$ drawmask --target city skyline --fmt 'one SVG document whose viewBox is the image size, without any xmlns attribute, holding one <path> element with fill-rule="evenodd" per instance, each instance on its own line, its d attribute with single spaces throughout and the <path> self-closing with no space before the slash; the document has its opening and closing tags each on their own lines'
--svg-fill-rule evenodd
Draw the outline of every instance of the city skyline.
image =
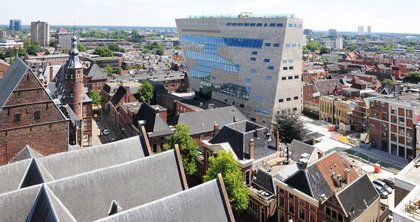
<svg viewBox="0 0 420 222">
<path fill-rule="evenodd" d="M 420 15 L 412 9 L 420 7 L 420 2 L 413 0 L 404 0 L 397 2 L 387 2 L 376 0 L 367 1 L 355 0 L 349 2 L 340 0 L 332 2 L 325 0 L 312 1 L 306 0 L 288 0 L 278 1 L 272 0 L 256 1 L 244 0 L 246 1 L 233 0 L 226 2 L 219 0 L 208 2 L 199 2 L 191 0 L 176 1 L 170 0 L 109 0 L 105 1 L 95 0 L 75 0 L 71 2 L 73 10 L 70 14 L 67 8 L 69 3 L 61 0 L 55 1 L 44 0 L 35 2 L 28 0 L 5 0 L 3 4 L 4 11 L 0 16 L 0 24 L 8 24 L 10 19 L 21 19 L 23 25 L 29 25 L 31 21 L 46 21 L 52 25 L 72 25 L 81 26 L 85 25 L 100 26 L 142 26 L 175 27 L 175 18 L 185 18 L 191 15 L 230 15 L 235 16 L 242 12 L 251 12 L 255 15 L 293 14 L 304 21 L 303 28 L 307 29 L 320 30 L 336 29 L 340 32 L 346 31 L 357 32 L 357 26 L 371 26 L 373 32 L 407 33 L 420 34 L 415 22 L 420 20 Z M 397 13 L 404 14 L 395 19 Z M 15 12 L 19 5 L 19 13 Z"/>
</svg>

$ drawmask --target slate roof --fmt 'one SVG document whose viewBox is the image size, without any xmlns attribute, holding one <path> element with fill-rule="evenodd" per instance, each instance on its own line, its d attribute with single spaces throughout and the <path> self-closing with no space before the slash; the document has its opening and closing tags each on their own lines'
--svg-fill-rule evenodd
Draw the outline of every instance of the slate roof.
<svg viewBox="0 0 420 222">
<path fill-rule="evenodd" d="M 214 123 L 218 123 L 220 130 L 224 125 L 229 124 L 234 122 L 234 118 L 236 118 L 236 121 L 249 120 L 239 109 L 234 106 L 228 106 L 214 109 L 210 109 L 197 112 L 193 112 L 181 113 L 177 118 L 177 124 L 181 124 L 180 123 L 188 125 L 190 129 L 190 135 L 195 135 L 203 133 L 210 132 L 214 130 Z"/>
<path fill-rule="evenodd" d="M 341 86 L 341 84 L 338 79 L 321 79 L 323 80 L 318 80 L 314 81 L 314 84 L 318 92 L 322 95 L 330 95 L 334 94 L 334 91 L 336 88 Z"/>
<path fill-rule="evenodd" d="M 84 76 L 93 80 L 106 80 L 107 78 L 105 72 L 95 63 L 96 64 L 92 64 L 89 68 L 85 69 L 84 70 Z"/>
<path fill-rule="evenodd" d="M 220 181 L 218 178 L 187 190 L 158 200 L 124 212 L 105 218 L 99 221 L 106 222 L 126 222 L 139 220 L 142 221 L 151 221 L 168 222 L 172 221 L 193 222 L 201 221 L 202 222 L 225 222 L 232 221 L 230 216 L 225 207 L 226 202 L 229 202 L 223 196 L 223 192 L 220 185 Z"/>
<path fill-rule="evenodd" d="M 158 111 L 159 107 L 155 106 L 152 106 L 146 103 L 143 103 L 137 113 L 133 118 L 133 120 L 132 124 L 137 128 L 138 128 L 138 121 L 142 120 L 146 122 L 145 125 L 146 132 L 152 137 L 155 136 L 166 135 L 174 133 L 174 130 L 168 126 L 168 124 L 163 120 Z"/>
<path fill-rule="evenodd" d="M 31 146 L 27 145 L 26 145 L 18 154 L 9 161 L 9 163 L 17 162 L 26 159 L 35 158 L 39 158 L 43 156 L 43 155 L 39 153 L 35 150 L 29 147 Z"/>
<path fill-rule="evenodd" d="M 148 157 L 134 160 L 79 174 L 56 180 L 45 181 L 40 184 L 0 194 L 0 213 L 2 220 L 11 221 L 90 221 L 107 217 L 109 208 L 112 202 L 116 201 L 121 207 L 123 211 L 179 193 L 187 188 L 178 150 L 176 149 Z M 203 194 L 210 200 L 214 200 L 216 210 L 211 213 L 222 213 L 227 214 L 219 209 L 224 207 L 220 202 L 214 192 L 206 193 L 208 186 L 203 186 Z M 187 198 L 195 197 L 193 189 L 187 197 L 180 193 L 180 197 L 172 197 L 183 201 Z M 38 160 L 32 159 L 25 161 L 33 163 Z M 205 216 L 204 212 L 198 211 L 198 215 Z M 203 205 L 208 206 L 206 202 L 201 201 Z M 20 164 L 25 162 L 21 161 L 13 164 Z M 197 198 L 202 201 L 203 196 Z"/>
<path fill-rule="evenodd" d="M 382 84 L 377 90 L 377 92 L 378 92 L 382 94 L 388 95 L 392 95 L 394 92 L 398 94 L 398 90 L 399 91 L 395 84 L 391 84 L 387 83 L 386 84 Z"/>
<path fill-rule="evenodd" d="M 17 57 L 9 68 L 2 79 L 0 79 L 0 109 L 1 111 L 3 107 L 9 97 L 21 79 L 28 71 L 32 72 L 29 68 L 21 59 Z"/>
<path fill-rule="evenodd" d="M 301 160 L 301 155 L 305 153 L 309 154 L 312 158 L 313 155 L 317 155 L 317 154 L 313 152 L 319 150 L 315 148 L 315 147 L 308 144 L 302 142 L 298 140 L 294 140 L 289 144 L 289 148 L 290 158 L 291 159 L 295 161 L 299 161 L 300 158 Z"/>
<path fill-rule="evenodd" d="M 148 155 L 144 145 L 140 136 L 137 136 L 126 139 L 89 148 L 55 154 L 53 155 L 42 157 L 35 154 L 24 156 L 19 154 L 24 160 L 19 161 L 6 165 L 0 166 L 0 193 L 3 193 L 19 189 L 24 182 L 33 185 L 68 177 L 114 165 L 142 158 Z M 30 149 L 28 146 L 24 149 Z"/>
<path fill-rule="evenodd" d="M 127 90 L 124 86 L 120 86 L 115 93 L 111 98 L 111 102 L 115 108 L 116 104 L 117 105 L 127 92 Z"/>
<path fill-rule="evenodd" d="M 346 159 L 341 157 L 338 153 L 334 152 L 320 159 L 316 162 L 310 165 L 305 168 L 298 171 L 292 176 L 285 180 L 285 183 L 321 201 L 321 196 L 325 195 L 326 199 L 330 197 L 334 194 L 338 192 L 344 187 L 348 185 L 359 177 L 356 171 Z M 335 186 L 332 178 L 332 174 L 344 176 L 345 174 L 345 169 L 349 169 L 349 181 L 344 182 L 342 187 Z"/>
<path fill-rule="evenodd" d="M 245 121 L 236 122 L 225 125 L 209 142 L 213 144 L 228 143 L 232 149 L 232 150 L 240 160 L 250 159 L 249 154 L 249 148 L 250 140 L 253 139 L 254 141 L 254 158 L 256 160 L 275 153 L 276 151 L 275 144 L 275 140 L 269 133 L 268 129 L 264 127 L 254 123 L 247 120 L 243 120 Z M 255 136 L 257 131 L 258 137 Z"/>
<path fill-rule="evenodd" d="M 267 192 L 273 195 L 274 193 L 275 195 L 276 191 L 272 175 L 267 172 L 261 168 L 259 168 L 257 174 L 256 172 L 255 178 L 253 181 L 253 186 L 257 186 Z"/>
<path fill-rule="evenodd" d="M 355 219 L 377 200 L 379 199 L 379 195 L 376 190 L 373 186 L 367 174 L 366 174 L 356 180 L 338 193 L 337 198 L 341 204 L 344 210 L 347 215 L 351 215 L 351 217 Z"/>
</svg>

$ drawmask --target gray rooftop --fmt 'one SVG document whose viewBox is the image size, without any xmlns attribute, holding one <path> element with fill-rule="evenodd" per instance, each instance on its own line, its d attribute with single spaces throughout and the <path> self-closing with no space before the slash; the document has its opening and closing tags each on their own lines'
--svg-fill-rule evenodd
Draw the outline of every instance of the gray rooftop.
<svg viewBox="0 0 420 222">
<path fill-rule="evenodd" d="M 26 184 L 25 186 L 33 185 L 48 181 L 51 181 L 72 176 L 106 167 L 146 157 L 148 152 L 145 149 L 140 136 L 136 136 L 130 138 L 89 148 L 65 152 L 43 157 L 39 156 L 34 152 L 30 155 L 22 155 L 28 150 L 33 150 L 27 146 L 18 156 L 23 160 L 12 163 L 6 165 L 0 166 L 0 194 L 21 188 L 21 184 Z"/>
<path fill-rule="evenodd" d="M 249 120 L 240 110 L 233 106 L 229 106 L 227 107 L 223 107 L 214 109 L 210 109 L 197 112 L 193 112 L 183 113 L 179 114 L 177 120 L 177 124 L 181 124 L 180 123 L 188 125 L 190 129 L 190 135 L 194 135 L 213 131 L 215 122 L 218 123 L 220 130 L 224 125 L 232 123 L 236 121 Z"/>
<path fill-rule="evenodd" d="M 59 180 L 45 181 L 39 184 L 0 194 L 0 210 L 1 220 L 11 221 L 91 221 L 107 217 L 112 202 L 116 201 L 123 211 L 178 193 L 186 189 L 185 178 L 183 173 L 178 149 L 169 151 L 148 157 L 135 160 L 67 177 Z M 30 165 L 43 166 L 35 159 L 30 159 L 11 164 L 16 168 L 24 168 L 30 161 Z M 213 193 L 208 195 L 208 199 L 216 198 Z M 11 171 L 16 170 L 11 168 L 1 168 Z M 223 208 L 223 204 L 216 207 Z M 6 183 L 2 179 L 0 183 Z"/>
<path fill-rule="evenodd" d="M 223 197 L 223 192 L 218 178 L 187 190 L 155 201 L 133 209 L 105 218 L 99 221 L 107 221 L 111 222 L 115 221 L 151 221 L 168 222 L 172 221 L 195 222 L 218 222 L 231 221 L 230 216 L 225 207 L 226 201 Z"/>
<path fill-rule="evenodd" d="M 32 72 L 29 68 L 21 59 L 17 57 L 7 71 L 2 79 L 0 79 L 0 109 L 1 111 L 3 107 L 9 97 L 12 93 L 16 86 L 20 81 L 23 76 L 29 71 Z"/>
</svg>

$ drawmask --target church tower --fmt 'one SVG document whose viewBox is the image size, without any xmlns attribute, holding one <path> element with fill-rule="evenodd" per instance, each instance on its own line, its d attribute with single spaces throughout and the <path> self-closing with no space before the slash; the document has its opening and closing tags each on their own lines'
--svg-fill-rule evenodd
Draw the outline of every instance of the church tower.
<svg viewBox="0 0 420 222">
<path fill-rule="evenodd" d="M 83 68 L 78 56 L 79 53 L 77 47 L 77 40 L 76 36 L 72 36 L 72 48 L 69 54 L 69 60 L 65 66 L 64 83 L 64 104 L 68 104 L 72 109 L 78 118 L 81 120 L 83 119 Z"/>
</svg>

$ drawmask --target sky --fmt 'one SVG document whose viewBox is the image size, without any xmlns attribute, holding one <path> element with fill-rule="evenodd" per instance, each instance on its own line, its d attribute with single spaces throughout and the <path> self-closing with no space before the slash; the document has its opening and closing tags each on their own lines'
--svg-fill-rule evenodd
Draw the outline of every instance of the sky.
<svg viewBox="0 0 420 222">
<path fill-rule="evenodd" d="M 303 18 L 304 28 L 322 31 L 322 30 L 335 29 L 339 31 L 357 31 L 358 26 L 372 27 L 372 32 L 414 33 L 420 35 L 420 0 L 205 0 L 79 0 L 0 0 L 0 24 L 8 24 L 10 19 L 21 19 L 24 26 L 35 20 L 47 21 L 51 25 L 101 25 L 124 26 L 160 26 L 175 27 L 175 18 L 184 18 L 190 15 L 238 15 L 242 12 L 251 12 L 255 15 L 268 15 L 293 14 L 298 18 Z"/>
</svg>

